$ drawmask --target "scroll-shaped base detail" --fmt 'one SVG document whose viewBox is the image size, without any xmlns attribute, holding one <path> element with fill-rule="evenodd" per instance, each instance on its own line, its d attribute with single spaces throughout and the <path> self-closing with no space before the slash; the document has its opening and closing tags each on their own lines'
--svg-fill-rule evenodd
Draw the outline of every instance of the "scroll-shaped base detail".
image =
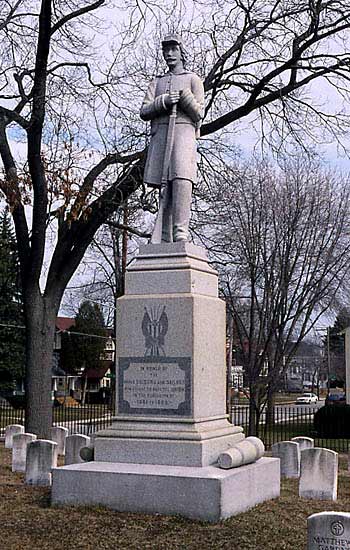
<svg viewBox="0 0 350 550">
<path fill-rule="evenodd" d="M 94 448 L 92 444 L 81 448 L 79 454 L 81 459 L 85 462 L 90 462 L 94 460 Z"/>
<path fill-rule="evenodd" d="M 218 464 L 220 468 L 227 469 L 234 468 L 255 462 L 264 455 L 265 449 L 263 442 L 258 437 L 251 436 L 238 443 L 226 451 L 221 453 L 218 459 Z"/>
</svg>

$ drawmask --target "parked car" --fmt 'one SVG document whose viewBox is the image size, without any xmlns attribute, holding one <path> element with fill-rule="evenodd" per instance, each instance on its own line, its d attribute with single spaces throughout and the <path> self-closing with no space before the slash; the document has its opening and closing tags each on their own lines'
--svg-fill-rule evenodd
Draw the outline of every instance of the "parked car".
<svg viewBox="0 0 350 550">
<path fill-rule="evenodd" d="M 306 404 L 317 403 L 318 399 L 317 395 L 313 393 L 304 393 L 296 399 L 295 403 L 298 404 Z"/>
<path fill-rule="evenodd" d="M 336 405 L 345 404 L 346 402 L 346 397 L 345 392 L 340 392 L 342 393 L 332 393 L 327 396 L 325 403 L 325 405 Z"/>
</svg>

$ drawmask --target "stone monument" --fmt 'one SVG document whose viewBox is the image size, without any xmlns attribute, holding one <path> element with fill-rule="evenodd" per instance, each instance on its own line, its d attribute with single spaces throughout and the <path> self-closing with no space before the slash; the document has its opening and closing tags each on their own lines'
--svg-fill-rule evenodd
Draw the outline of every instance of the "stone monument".
<svg viewBox="0 0 350 550">
<path fill-rule="evenodd" d="M 238 450 L 245 438 L 242 428 L 231 424 L 226 413 L 225 303 L 218 298 L 218 275 L 209 264 L 204 250 L 188 242 L 189 203 L 193 174 L 182 170 L 180 159 L 183 146 L 185 154 L 199 126 L 201 112 L 198 77 L 187 71 L 183 73 L 183 49 L 179 37 L 173 35 L 163 40 L 163 53 L 169 67 L 168 77 L 158 77 L 150 86 L 142 110 L 146 109 L 153 124 L 153 140 L 159 131 L 166 142 L 162 157 L 160 214 L 157 220 L 151 244 L 141 246 L 138 256 L 126 272 L 125 295 L 117 301 L 117 358 L 118 362 L 116 412 L 111 428 L 98 433 L 94 440 L 94 461 L 66 466 L 53 470 L 52 500 L 56 504 L 102 504 L 117 510 L 150 513 L 177 514 L 201 520 L 216 521 L 247 509 L 262 501 L 279 496 L 280 488 L 279 459 L 262 457 L 261 447 L 254 440 Z M 151 156 L 146 165 L 146 182 L 156 173 Z M 173 105 L 178 106 L 173 121 L 182 128 L 170 128 L 169 115 L 174 113 Z M 238 449 L 235 454 L 224 460 L 223 453 L 234 447 Z M 193 120 L 186 109 L 197 111 L 199 119 Z M 185 199 L 178 201 L 180 190 L 186 186 Z M 220 456 L 225 468 L 232 463 L 232 468 L 220 469 L 218 461 Z M 242 461 L 235 458 L 240 452 L 243 456 Z M 186 163 L 189 155 L 183 154 Z M 154 129 L 155 125 L 165 127 Z"/>
<path fill-rule="evenodd" d="M 150 84 L 142 105 L 140 114 L 142 119 L 151 122 L 151 139 L 144 174 L 144 184 L 160 189 L 160 207 L 151 239 L 151 243 L 187 241 L 189 225 L 192 187 L 197 177 L 197 161 L 196 138 L 199 134 L 204 111 L 204 90 L 202 82 L 198 76 L 185 68 L 186 57 L 181 38 L 176 33 L 165 37 L 162 43 L 163 56 L 169 68 L 168 72 L 155 78 Z"/>
</svg>

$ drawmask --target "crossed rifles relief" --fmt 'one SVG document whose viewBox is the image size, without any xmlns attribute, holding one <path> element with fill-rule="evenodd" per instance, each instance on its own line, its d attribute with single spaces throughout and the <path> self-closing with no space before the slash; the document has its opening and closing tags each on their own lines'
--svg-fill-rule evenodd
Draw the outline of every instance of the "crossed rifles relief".
<svg viewBox="0 0 350 550">
<path fill-rule="evenodd" d="M 164 350 L 165 336 L 168 330 L 168 318 L 165 310 L 166 306 L 155 306 L 149 308 L 149 311 L 146 306 L 142 322 L 142 332 L 145 338 L 145 355 L 150 357 L 155 356 L 157 357 L 166 355 Z"/>
</svg>

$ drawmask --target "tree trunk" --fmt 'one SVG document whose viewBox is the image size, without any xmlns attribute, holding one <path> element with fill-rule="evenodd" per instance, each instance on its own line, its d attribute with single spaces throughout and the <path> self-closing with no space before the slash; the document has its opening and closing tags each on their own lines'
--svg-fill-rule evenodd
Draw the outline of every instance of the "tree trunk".
<svg viewBox="0 0 350 550">
<path fill-rule="evenodd" d="M 269 387 L 267 393 L 267 398 L 266 419 L 266 426 L 267 430 L 273 430 L 273 428 L 275 421 L 275 413 L 274 409 L 275 401 L 275 393 L 273 389 Z"/>
<path fill-rule="evenodd" d="M 25 380 L 26 400 L 25 431 L 36 434 L 39 438 L 50 439 L 52 423 L 52 402 L 51 395 L 53 352 L 55 329 L 56 309 L 54 305 L 38 291 L 25 295 L 26 339 L 26 376 Z"/>
<path fill-rule="evenodd" d="M 256 404 L 258 395 L 257 396 L 257 391 L 256 387 L 251 384 L 249 388 L 249 415 L 248 436 L 259 436 L 259 417 Z"/>
</svg>

